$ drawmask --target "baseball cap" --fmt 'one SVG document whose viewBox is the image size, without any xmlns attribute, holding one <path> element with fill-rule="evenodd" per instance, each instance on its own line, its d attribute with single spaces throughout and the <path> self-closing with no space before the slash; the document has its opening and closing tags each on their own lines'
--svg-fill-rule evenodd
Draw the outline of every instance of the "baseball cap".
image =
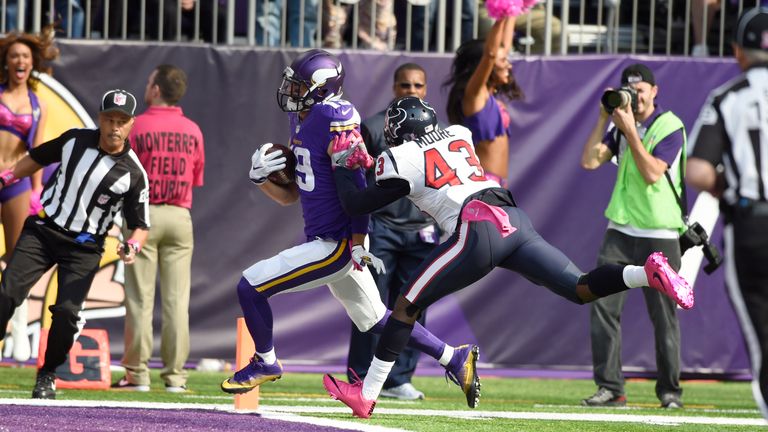
<svg viewBox="0 0 768 432">
<path fill-rule="evenodd" d="M 622 71 L 621 81 L 621 85 L 635 84 L 643 81 L 651 85 L 655 85 L 655 79 L 651 70 L 645 65 L 637 63 L 629 66 Z"/>
<path fill-rule="evenodd" d="M 768 7 L 757 7 L 745 11 L 738 21 L 736 32 L 736 43 L 742 47 L 749 49 L 768 50 Z"/>
<path fill-rule="evenodd" d="M 133 117 L 136 107 L 136 99 L 131 93 L 120 89 L 108 90 L 104 95 L 103 95 L 100 108 L 100 112 L 108 112 L 119 111 Z"/>
</svg>

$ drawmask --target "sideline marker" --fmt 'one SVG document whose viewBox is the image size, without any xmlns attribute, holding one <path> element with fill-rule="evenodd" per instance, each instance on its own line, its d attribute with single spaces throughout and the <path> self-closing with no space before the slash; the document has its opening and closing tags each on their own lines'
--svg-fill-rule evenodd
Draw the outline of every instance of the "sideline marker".
<svg viewBox="0 0 768 432">
<path fill-rule="evenodd" d="M 72 389 L 109 389 L 111 384 L 110 357 L 110 351 L 107 331 L 103 329 L 83 329 L 68 354 L 65 362 L 56 369 L 56 387 Z M 38 370 L 43 365 L 47 346 L 49 329 L 41 329 L 37 363 Z"/>
<path fill-rule="evenodd" d="M 255 352 L 255 346 L 246 326 L 244 318 L 241 317 L 237 319 L 236 359 L 236 365 L 235 370 L 238 370 L 246 366 L 249 362 L 251 357 Z M 234 406 L 236 410 L 258 410 L 259 404 L 259 387 L 257 387 L 246 393 L 234 395 Z"/>
</svg>

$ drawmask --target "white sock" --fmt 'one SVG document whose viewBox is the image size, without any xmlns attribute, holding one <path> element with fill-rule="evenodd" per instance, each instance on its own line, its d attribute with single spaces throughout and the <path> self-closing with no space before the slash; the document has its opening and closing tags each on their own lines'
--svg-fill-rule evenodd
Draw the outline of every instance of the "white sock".
<svg viewBox="0 0 768 432">
<path fill-rule="evenodd" d="M 446 344 L 444 348 L 444 350 L 441 356 L 438 361 L 443 366 L 447 366 L 452 358 L 454 353 L 454 348 L 451 346 Z"/>
<path fill-rule="evenodd" d="M 374 356 L 363 383 L 363 388 L 362 393 L 364 398 L 368 400 L 377 400 L 378 397 L 389 374 L 393 367 L 395 362 L 386 362 L 381 360 Z"/>
<path fill-rule="evenodd" d="M 649 286 L 646 273 L 644 267 L 638 266 L 629 265 L 624 268 L 622 276 L 625 284 L 630 288 L 635 288 Z"/>
<path fill-rule="evenodd" d="M 259 358 L 261 358 L 262 362 L 268 365 L 273 365 L 276 361 L 276 356 L 274 346 L 272 349 L 265 353 L 258 352 L 256 353 Z"/>
</svg>

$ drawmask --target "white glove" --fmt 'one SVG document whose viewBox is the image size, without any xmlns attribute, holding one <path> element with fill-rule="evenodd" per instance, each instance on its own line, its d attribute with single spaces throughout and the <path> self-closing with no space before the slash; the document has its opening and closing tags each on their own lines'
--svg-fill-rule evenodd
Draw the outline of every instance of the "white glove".
<svg viewBox="0 0 768 432">
<path fill-rule="evenodd" d="M 277 151 L 267 154 L 268 150 L 273 147 L 273 143 L 264 143 L 252 156 L 252 164 L 249 173 L 249 177 L 252 182 L 258 185 L 265 183 L 269 174 L 280 170 L 286 167 L 286 159 L 281 152 Z"/>
<path fill-rule="evenodd" d="M 357 270 L 361 270 L 366 265 L 372 265 L 378 274 L 385 274 L 386 270 L 383 261 L 368 251 L 361 245 L 354 245 L 351 250 L 352 259 L 354 265 Z"/>
</svg>

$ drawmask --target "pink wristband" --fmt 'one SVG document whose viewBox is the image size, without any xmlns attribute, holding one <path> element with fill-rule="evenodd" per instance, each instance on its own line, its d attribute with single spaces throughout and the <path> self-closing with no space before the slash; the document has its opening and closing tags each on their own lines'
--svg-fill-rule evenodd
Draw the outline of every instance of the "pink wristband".
<svg viewBox="0 0 768 432">
<path fill-rule="evenodd" d="M 133 239 L 129 239 L 126 243 L 127 244 L 133 249 L 136 254 L 138 254 L 139 253 L 141 249 L 141 245 L 140 244 L 137 240 Z"/>
<path fill-rule="evenodd" d="M 18 181 L 17 177 L 14 174 L 12 169 L 8 169 L 0 173 L 0 184 L 4 187 L 8 186 Z"/>
</svg>

